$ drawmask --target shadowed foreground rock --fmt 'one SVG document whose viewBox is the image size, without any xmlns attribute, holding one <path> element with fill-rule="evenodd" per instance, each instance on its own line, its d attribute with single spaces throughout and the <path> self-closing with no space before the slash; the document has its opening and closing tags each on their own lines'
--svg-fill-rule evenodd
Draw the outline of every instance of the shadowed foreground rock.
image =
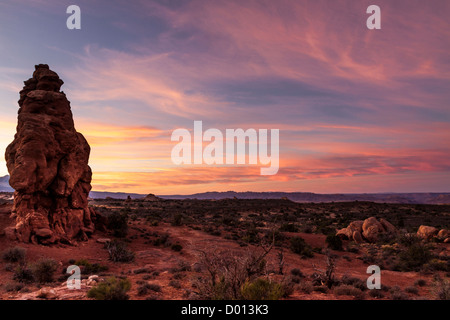
<svg viewBox="0 0 450 320">
<path fill-rule="evenodd" d="M 12 216 L 16 218 L 16 225 L 7 232 L 10 236 L 24 242 L 45 243 L 63 242 L 72 243 L 72 239 L 85 240 L 94 231 L 96 221 L 98 217 L 94 210 L 88 207 L 88 195 L 91 189 L 91 179 L 92 173 L 88 163 L 90 148 L 83 135 L 75 130 L 70 104 L 65 95 L 60 89 L 63 82 L 55 72 L 51 71 L 47 65 L 37 65 L 32 78 L 24 82 L 25 86 L 20 93 L 17 132 L 13 142 L 7 147 L 5 156 L 10 177 L 10 184 L 15 190 L 14 206 Z"/>
</svg>

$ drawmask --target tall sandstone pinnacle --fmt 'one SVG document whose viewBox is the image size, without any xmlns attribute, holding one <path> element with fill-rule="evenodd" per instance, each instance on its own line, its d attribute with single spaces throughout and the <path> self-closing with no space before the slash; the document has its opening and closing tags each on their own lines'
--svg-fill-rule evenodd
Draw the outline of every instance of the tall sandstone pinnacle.
<svg viewBox="0 0 450 320">
<path fill-rule="evenodd" d="M 20 241 L 46 244 L 58 242 L 73 243 L 73 240 L 84 240 L 95 231 L 95 224 L 99 217 L 93 209 L 88 207 L 88 195 L 91 189 L 92 172 L 88 164 L 90 147 L 83 135 L 75 130 L 70 104 L 65 95 L 60 89 L 63 83 L 57 74 L 49 69 L 48 65 L 35 65 L 33 77 L 24 82 L 25 86 L 20 93 L 17 132 L 12 143 L 7 147 L 5 156 L 10 177 L 10 184 L 15 190 L 12 217 L 16 217 L 16 225 L 7 233 Z"/>
</svg>

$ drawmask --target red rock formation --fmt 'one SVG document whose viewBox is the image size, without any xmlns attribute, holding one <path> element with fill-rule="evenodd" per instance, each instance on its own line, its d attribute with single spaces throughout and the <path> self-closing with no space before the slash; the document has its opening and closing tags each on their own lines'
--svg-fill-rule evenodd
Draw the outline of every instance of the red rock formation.
<svg viewBox="0 0 450 320">
<path fill-rule="evenodd" d="M 63 82 L 55 72 L 51 71 L 47 65 L 36 65 L 32 78 L 24 82 L 25 86 L 20 93 L 17 132 L 13 142 L 7 147 L 5 156 L 10 177 L 10 184 L 15 190 L 13 214 L 16 218 L 16 225 L 13 233 L 18 240 L 26 242 L 53 243 L 59 241 L 71 243 L 73 239 L 86 240 L 88 235 L 93 232 L 96 213 L 88 207 L 88 195 L 91 188 L 91 170 L 88 164 L 90 148 L 83 135 L 75 130 L 70 104 L 65 95 L 60 89 Z"/>
<path fill-rule="evenodd" d="M 384 219 L 380 219 L 379 222 L 375 217 L 370 217 L 363 221 L 359 220 L 351 222 L 348 227 L 341 229 L 337 231 L 336 235 L 343 239 L 347 239 L 355 241 L 357 243 L 361 243 L 365 241 L 370 242 L 376 242 L 379 236 L 383 234 L 393 236 L 398 232 L 396 228 L 390 223 Z"/>
</svg>

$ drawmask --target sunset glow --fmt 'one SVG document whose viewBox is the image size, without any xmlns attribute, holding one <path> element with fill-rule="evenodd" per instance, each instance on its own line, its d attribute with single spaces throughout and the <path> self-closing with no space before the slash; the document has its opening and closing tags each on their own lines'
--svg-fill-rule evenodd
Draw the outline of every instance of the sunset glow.
<svg viewBox="0 0 450 320">
<path fill-rule="evenodd" d="M 0 2 L 0 149 L 4 150 L 13 139 L 17 120 L 17 101 L 24 81 L 31 76 L 35 64 L 46 63 L 66 82 L 62 87 L 71 103 L 76 129 L 84 135 L 91 147 L 90 165 L 93 171 L 93 190 L 167 195 L 214 191 L 276 191 L 338 193 L 395 192 L 450 192 L 450 2 L 445 0 L 419 1 L 376 1 L 382 11 L 382 30 L 366 29 L 366 9 L 372 1 L 227 1 L 95 1 L 76 1 L 82 12 L 82 30 L 68 30 L 65 24 L 68 1 L 8 0 Z M 261 176 L 259 165 L 175 165 L 171 160 L 171 133 L 178 128 L 192 129 L 195 120 L 201 120 L 206 129 L 280 129 L 280 168 L 275 176 Z M 8 174 L 3 156 L 0 160 L 0 176 Z"/>
</svg>

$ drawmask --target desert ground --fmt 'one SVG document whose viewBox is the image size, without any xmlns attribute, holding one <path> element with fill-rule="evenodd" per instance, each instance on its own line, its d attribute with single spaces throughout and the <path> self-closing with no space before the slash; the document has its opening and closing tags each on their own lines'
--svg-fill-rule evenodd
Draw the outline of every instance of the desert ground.
<svg viewBox="0 0 450 320">
<path fill-rule="evenodd" d="M 124 280 L 128 283 L 122 299 L 153 300 L 244 299 L 328 300 L 370 299 L 402 300 L 419 299 L 424 300 L 449 299 L 450 244 L 436 237 L 425 240 L 417 237 L 416 233 L 421 224 L 447 230 L 450 225 L 450 205 L 379 204 L 368 202 L 298 203 L 286 199 L 258 200 L 245 199 L 203 200 L 165 200 L 152 196 L 145 199 L 122 200 L 109 198 L 90 200 L 89 205 L 106 218 L 106 229 L 95 231 L 87 241 L 79 241 L 71 245 L 61 243 L 49 245 L 26 243 L 10 240 L 3 232 L 0 236 L 0 300 L 61 299 L 76 300 L 95 299 L 87 293 L 109 279 Z M 352 221 L 370 218 L 387 219 L 397 230 L 396 235 L 380 236 L 375 243 L 356 243 L 352 240 L 340 240 L 335 235 L 337 230 L 347 227 Z M 0 200 L 0 231 L 14 224 L 11 214 L 13 200 Z M 81 289 L 67 289 L 66 279 L 70 276 L 66 272 L 69 265 L 79 265 L 81 269 Z M 381 289 L 367 289 L 366 281 L 370 274 L 366 273 L 368 265 L 378 265 L 381 269 Z M 42 269 L 43 261 L 52 261 L 52 270 Z M 49 277 L 35 277 L 40 262 L 42 272 Z M 123 250 L 112 255 L 111 243 Z"/>
</svg>

